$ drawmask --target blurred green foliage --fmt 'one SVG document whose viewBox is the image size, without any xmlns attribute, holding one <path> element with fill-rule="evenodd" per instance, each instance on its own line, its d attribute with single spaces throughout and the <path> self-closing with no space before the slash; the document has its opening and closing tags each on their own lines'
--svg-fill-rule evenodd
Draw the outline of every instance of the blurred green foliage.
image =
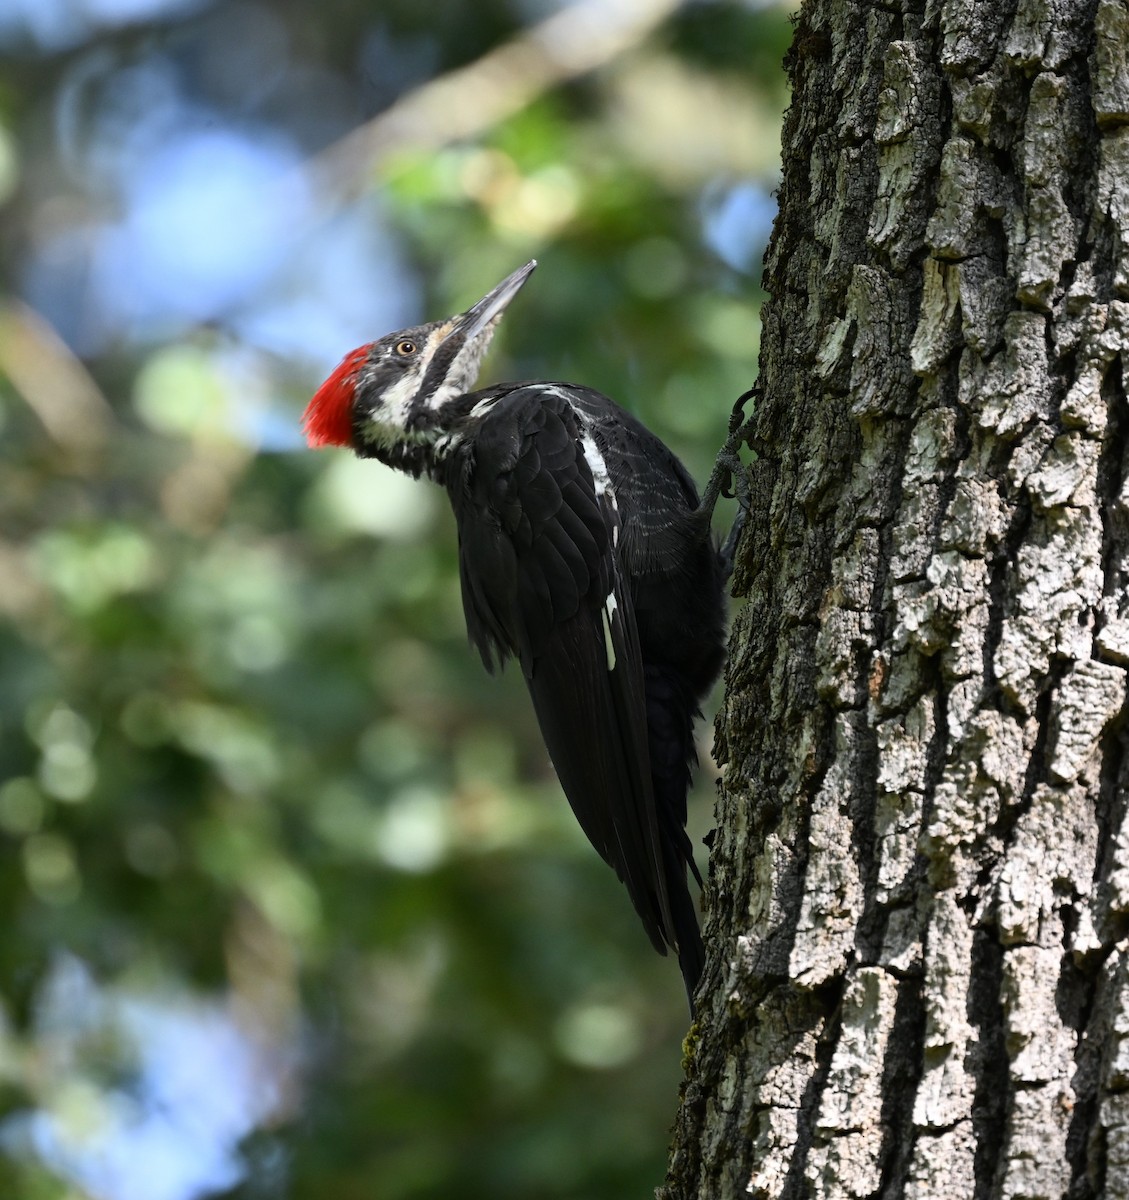
<svg viewBox="0 0 1129 1200">
<path fill-rule="evenodd" d="M 491 681 L 465 643 L 451 522 L 441 493 L 345 455 L 300 450 L 293 429 L 318 375 L 254 344 L 224 310 L 141 337 L 123 332 L 76 359 L 22 299 L 45 228 L 80 236 L 114 199 L 68 169 L 61 139 L 96 135 L 67 125 L 67 91 L 82 68 L 123 72 L 172 55 L 248 4 L 202 5 L 90 32 L 60 49 L 10 41 L 0 96 L 0 183 L 6 195 L 0 284 L 0 914 L 0 1196 L 40 1199 L 203 1194 L 147 1189 L 140 1154 L 132 1191 L 75 1166 L 144 1103 L 145 1032 L 129 1005 L 215 1004 L 256 1048 L 263 1087 L 229 1178 L 209 1190 L 234 1197 L 617 1198 L 646 1195 L 661 1178 L 686 1016 L 676 963 L 653 955 L 620 886 L 583 840 L 550 770 L 517 672 Z M 507 316 L 483 378 L 565 378 L 597 386 L 643 416 L 705 479 L 734 399 L 756 371 L 759 250 L 728 253 L 711 223 L 739 185 L 771 189 L 783 95 L 784 8 L 705 2 L 682 9 L 639 47 L 537 99 L 481 138 L 376 163 L 369 196 L 423 291 L 418 320 L 459 310 L 531 255 L 542 267 Z M 492 49 L 540 11 L 536 5 L 363 5 L 333 0 L 273 10 L 286 45 L 339 87 L 334 119 L 302 102 L 309 151 L 416 85 Z M 233 60 L 190 59 L 185 69 L 233 125 L 244 119 L 252 85 Z M 708 827 L 713 781 L 707 766 L 694 808 L 698 836 Z M 377 32 L 390 68 L 375 76 L 357 52 Z M 254 431 L 269 422 L 288 431 L 277 446 Z M 274 107 L 276 125 L 297 124 L 294 108 Z M 216 1097 L 228 1090 L 222 1071 L 209 1075 Z M 88 983 L 62 986 L 78 962 Z"/>
</svg>

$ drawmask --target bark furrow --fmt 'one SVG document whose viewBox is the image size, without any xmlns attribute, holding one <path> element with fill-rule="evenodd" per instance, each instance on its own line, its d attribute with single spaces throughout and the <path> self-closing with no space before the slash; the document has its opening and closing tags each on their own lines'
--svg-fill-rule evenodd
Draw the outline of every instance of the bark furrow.
<svg viewBox="0 0 1129 1200">
<path fill-rule="evenodd" d="M 745 600 L 735 620 L 718 743 L 725 764 L 707 899 L 711 959 L 664 1196 L 671 1200 L 741 1197 L 1040 1198 L 1129 1196 L 1129 756 L 1124 753 L 1129 630 L 1129 417 L 1122 377 L 1129 338 L 1129 16 L 1122 0 L 896 0 L 882 5 L 816 0 L 803 6 L 789 63 L 795 95 L 786 122 L 780 212 L 769 256 L 752 511 L 735 581 Z"/>
</svg>

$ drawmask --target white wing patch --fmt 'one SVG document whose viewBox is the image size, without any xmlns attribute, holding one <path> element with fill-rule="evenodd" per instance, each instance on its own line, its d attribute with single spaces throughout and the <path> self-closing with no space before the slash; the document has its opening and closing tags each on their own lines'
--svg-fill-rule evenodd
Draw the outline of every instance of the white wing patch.
<svg viewBox="0 0 1129 1200">
<path fill-rule="evenodd" d="M 595 492 L 598 499 L 606 502 L 610 509 L 612 541 L 613 550 L 618 546 L 619 530 L 618 504 L 608 469 L 593 432 L 591 423 L 585 413 L 573 406 L 568 393 L 559 387 L 548 385 L 545 390 L 550 391 L 569 404 L 581 427 L 580 442 L 585 459 L 593 478 Z M 601 613 L 607 668 L 610 673 L 615 670 L 617 662 L 612 627 L 618 603 L 614 590 L 607 595 Z"/>
<path fill-rule="evenodd" d="M 605 461 L 597 446 L 594 438 L 591 433 L 587 431 L 581 435 L 581 442 L 585 457 L 593 476 L 597 496 L 602 497 L 608 493 L 611 504 L 616 507 L 614 491 L 611 486 L 608 472 Z"/>
<path fill-rule="evenodd" d="M 581 444 L 585 458 L 593 477 L 596 495 L 600 499 L 606 498 L 612 511 L 612 540 L 613 548 L 618 548 L 619 529 L 618 506 L 614 488 L 611 483 L 607 466 L 589 426 L 583 414 L 574 409 L 585 430 L 581 435 Z"/>
<path fill-rule="evenodd" d="M 614 591 L 607 596 L 601 613 L 604 635 L 607 664 L 609 672 L 614 671 L 616 666 L 616 658 L 611 625 L 614 614 L 618 606 Z"/>
</svg>

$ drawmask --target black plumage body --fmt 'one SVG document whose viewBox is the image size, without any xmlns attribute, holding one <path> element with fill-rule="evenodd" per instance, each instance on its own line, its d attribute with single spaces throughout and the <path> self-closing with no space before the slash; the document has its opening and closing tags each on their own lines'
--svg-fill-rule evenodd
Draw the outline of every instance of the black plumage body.
<svg viewBox="0 0 1129 1200">
<path fill-rule="evenodd" d="M 676 456 L 635 418 L 597 391 L 574 384 L 536 381 L 469 390 L 497 317 L 533 269 L 531 264 L 506 280 L 460 317 L 395 333 L 350 355 L 312 401 L 305 420 L 312 444 L 340 444 L 417 476 L 425 473 L 447 489 L 457 524 L 462 595 L 469 637 L 491 671 L 511 656 L 519 660 L 549 754 L 575 815 L 591 843 L 622 880 L 656 950 L 675 949 L 691 1001 L 702 970 L 703 948 L 687 873 L 698 875 L 685 827 L 696 715 L 723 662 L 725 570 L 693 481 Z"/>
<path fill-rule="evenodd" d="M 564 382 L 509 383 L 460 396 L 439 419 L 448 431 L 463 427 L 454 410 L 475 414 L 448 455 L 424 467 L 448 491 L 458 527 L 460 571 L 468 632 L 489 670 L 512 654 L 521 664 L 546 744 L 574 813 L 591 842 L 624 882 L 654 946 L 675 948 L 691 995 L 702 969 L 702 947 L 686 869 L 697 873 L 685 827 L 695 717 L 722 664 L 724 629 L 723 571 L 693 482 L 676 456 L 636 419 L 597 391 Z"/>
</svg>

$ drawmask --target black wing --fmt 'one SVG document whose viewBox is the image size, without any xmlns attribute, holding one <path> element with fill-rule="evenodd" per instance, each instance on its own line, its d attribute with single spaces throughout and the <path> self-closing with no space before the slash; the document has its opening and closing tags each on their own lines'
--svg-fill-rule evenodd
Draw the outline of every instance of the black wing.
<svg viewBox="0 0 1129 1200">
<path fill-rule="evenodd" d="M 461 580 L 468 633 L 489 669 L 512 653 L 519 657 L 546 745 L 572 809 L 591 843 L 622 879 L 656 949 L 676 945 L 650 768 L 643 669 L 630 593 L 615 554 L 618 516 L 610 495 L 600 495 L 584 450 L 582 427 L 563 390 L 520 388 L 499 398 L 465 453 L 459 477 L 448 482 L 459 530 Z"/>
</svg>

